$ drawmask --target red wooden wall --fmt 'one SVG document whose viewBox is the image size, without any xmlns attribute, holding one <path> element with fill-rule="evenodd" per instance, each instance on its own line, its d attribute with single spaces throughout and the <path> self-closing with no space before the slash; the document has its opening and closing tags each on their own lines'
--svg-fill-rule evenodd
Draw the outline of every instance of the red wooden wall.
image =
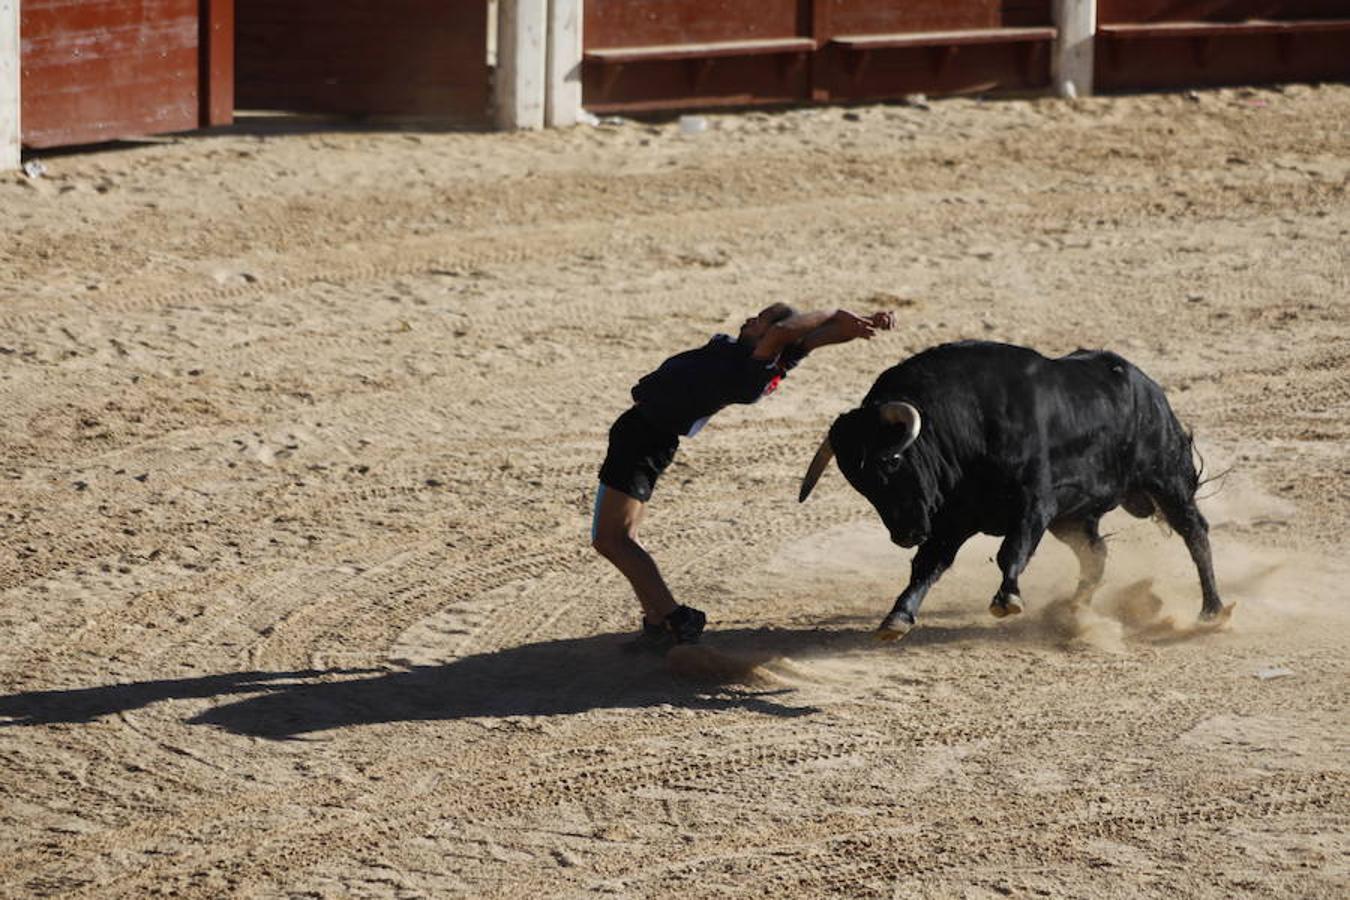
<svg viewBox="0 0 1350 900">
<path fill-rule="evenodd" d="M 486 58 L 488 0 L 23 0 L 20 7 L 23 144 L 31 149 L 190 129 L 230 121 L 234 106 L 312 112 L 437 116 L 482 125 L 490 116 L 490 74 Z M 884 99 L 914 92 L 949 93 L 1047 88 L 1049 82 L 1052 0 L 584 0 L 584 104 L 597 111 L 637 111 L 712 106 Z M 1099 0 L 1099 33 L 1095 55 L 1097 88 L 1106 91 L 1282 81 L 1350 79 L 1350 0 Z M 1279 20 L 1280 27 L 1249 23 L 1251 19 Z"/>
<path fill-rule="evenodd" d="M 644 0 L 585 0 L 583 35 L 588 56 L 583 70 L 584 104 L 597 111 L 637 111 L 670 108 L 788 102 L 878 99 L 921 91 L 950 92 L 1044 87 L 1049 82 L 1049 39 L 987 36 L 987 40 L 954 48 L 939 41 L 927 46 L 894 46 L 861 52 L 840 42 L 847 36 L 995 30 L 1051 26 L 1051 0 Z M 700 58 L 694 44 L 774 40 L 810 40 L 808 48 L 786 47 L 778 51 L 760 46 L 742 54 L 719 47 L 712 58 Z M 666 56 L 616 60 L 614 54 L 619 48 L 667 48 Z"/>
<path fill-rule="evenodd" d="M 1098 18 L 1100 23 L 1142 23 L 1166 21 L 1197 21 L 1236 22 L 1252 19 L 1333 19 L 1350 17 L 1350 0 L 1098 0 Z"/>
<path fill-rule="evenodd" d="M 584 28 L 583 35 L 586 46 L 598 48 L 639 45 L 659 45 L 771 38 L 796 36 L 809 28 L 810 3 L 799 0 L 583 0 Z"/>
<path fill-rule="evenodd" d="M 1302 81 L 1350 80 L 1350 0 L 1099 0 L 1094 79 L 1098 90 L 1131 90 Z M 1268 22 L 1282 23 L 1274 28 Z"/>
<path fill-rule="evenodd" d="M 187 130 L 230 121 L 233 107 L 232 0 L 24 0 L 20 3 L 22 144 L 34 148 L 106 141 L 129 136 Z"/>
<path fill-rule="evenodd" d="M 943 44 L 873 52 L 865 59 L 828 39 L 842 36 L 897 33 L 995 32 L 1052 25 L 1051 0 L 943 0 L 924 2 L 900 0 L 828 0 L 827 30 L 816 69 L 817 94 L 835 100 L 866 100 L 900 96 L 917 92 L 943 94 L 1039 89 L 1050 85 L 1050 38 L 1031 40 L 998 40 L 972 45 Z"/>
<path fill-rule="evenodd" d="M 828 12 L 832 29 L 839 33 L 875 33 L 946 30 L 965 27 L 974 28 L 992 27 L 998 23 L 998 0 L 955 0 L 951 3 L 910 4 L 894 2 L 861 3 L 850 0 L 827 0 Z"/>
<path fill-rule="evenodd" d="M 487 62 L 487 0 L 237 0 L 237 107 L 323 113 L 393 115 L 430 115 L 482 123 L 488 117 L 490 84 Z"/>
<path fill-rule="evenodd" d="M 947 93 L 1034 90 L 1049 87 L 1053 28 L 1051 0 L 585 0 L 584 104 L 598 112 L 636 112 L 667 109 L 801 102 L 875 100 L 916 92 Z M 1350 79 L 1350 0 L 1098 0 L 1099 32 L 1094 51 L 1096 88 L 1104 91 L 1251 83 Z"/>
</svg>

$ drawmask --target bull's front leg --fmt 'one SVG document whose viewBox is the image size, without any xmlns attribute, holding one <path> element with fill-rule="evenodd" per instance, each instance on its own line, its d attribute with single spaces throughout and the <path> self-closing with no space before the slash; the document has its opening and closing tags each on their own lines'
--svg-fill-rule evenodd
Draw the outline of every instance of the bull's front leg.
<svg viewBox="0 0 1350 900">
<path fill-rule="evenodd" d="M 1024 607 L 1018 584 L 1018 580 L 1047 529 L 1051 518 L 1045 505 L 1034 499 L 1028 499 L 1022 513 L 1003 541 L 996 558 L 1003 575 L 1002 582 L 989 607 L 990 613 L 999 618 L 1023 612 Z"/>
<path fill-rule="evenodd" d="M 970 535 L 945 534 L 933 536 L 920 545 L 912 561 L 910 581 L 897 599 L 891 611 L 878 628 L 876 635 L 879 640 L 893 641 L 905 636 L 916 624 L 917 613 L 924 597 L 954 560 L 959 548 Z"/>
</svg>

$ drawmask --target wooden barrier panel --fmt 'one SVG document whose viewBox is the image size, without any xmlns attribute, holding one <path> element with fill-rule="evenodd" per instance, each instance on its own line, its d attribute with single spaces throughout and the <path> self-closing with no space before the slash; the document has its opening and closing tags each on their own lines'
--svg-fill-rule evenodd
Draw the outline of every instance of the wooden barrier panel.
<svg viewBox="0 0 1350 900">
<path fill-rule="evenodd" d="M 235 102 L 235 80 L 234 67 L 235 45 L 235 0 L 202 0 L 203 13 L 200 18 L 200 63 L 201 107 L 200 122 L 203 126 L 228 124 L 232 122 Z"/>
<path fill-rule="evenodd" d="M 1000 24 L 1005 27 L 1032 27 L 1054 23 L 1055 13 L 1055 0 L 1003 0 Z"/>
<path fill-rule="evenodd" d="M 1047 87 L 1050 61 L 1049 49 L 1056 30 L 1047 27 L 1018 29 L 968 29 L 957 32 L 923 32 L 891 36 L 873 36 L 870 47 L 885 52 L 869 52 L 869 43 L 854 36 L 840 36 L 822 52 L 834 54 L 834 62 L 828 69 L 827 95 L 832 99 L 876 99 L 901 96 L 916 92 L 947 94 Z"/>
<path fill-rule="evenodd" d="M 236 0 L 237 104 L 240 108 L 271 109 L 313 113 L 434 116 L 475 123 L 487 122 L 489 110 L 489 72 L 487 64 L 487 0 Z"/>
<path fill-rule="evenodd" d="M 830 21 L 834 32 L 842 34 L 860 33 L 921 32 L 943 31 L 969 28 L 974 29 L 998 28 L 1002 25 L 1002 0 L 952 0 L 948 2 L 867 2 L 863 0 L 828 0 L 830 7 Z"/>
<path fill-rule="evenodd" d="M 1099 24 L 1148 23 L 1170 21 L 1240 22 L 1247 20 L 1292 19 L 1333 19 L 1350 17 L 1350 4 L 1343 0 L 1099 0 Z"/>
<path fill-rule="evenodd" d="M 229 115 L 227 89 L 232 61 L 226 54 L 228 4 L 185 0 L 23 0 L 20 10 L 22 73 L 21 108 L 23 145 L 36 148 L 111 140 L 134 135 L 189 130 Z M 204 27 L 208 42 L 220 52 L 213 58 L 202 49 Z M 223 31 L 210 31 L 212 16 Z M 216 93 L 212 93 L 210 77 L 215 76 Z"/>
<path fill-rule="evenodd" d="M 1095 83 L 1104 90 L 1126 90 L 1350 79 L 1350 3 L 1345 0 L 1100 0 L 1094 67 Z"/>
<path fill-rule="evenodd" d="M 616 0 L 584 0 L 584 37 L 586 49 L 742 41 L 800 36 L 809 25 L 810 3 L 797 0 Z"/>
<path fill-rule="evenodd" d="M 950 0 L 922 2 L 899 0 L 721 0 L 588 0 L 585 8 L 584 105 L 596 111 L 630 111 L 793 102 L 877 99 L 919 92 L 987 91 L 1049 86 L 1049 50 L 1056 34 L 1051 18 L 1051 0 Z"/>
</svg>

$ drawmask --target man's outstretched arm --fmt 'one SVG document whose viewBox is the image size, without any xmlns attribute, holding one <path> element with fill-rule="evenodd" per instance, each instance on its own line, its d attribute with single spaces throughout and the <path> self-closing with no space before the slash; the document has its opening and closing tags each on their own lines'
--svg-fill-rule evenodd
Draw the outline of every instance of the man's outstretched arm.
<svg viewBox="0 0 1350 900">
<path fill-rule="evenodd" d="M 870 339 L 878 330 L 892 330 L 896 322 L 891 312 L 878 311 L 867 317 L 861 317 L 847 310 L 840 309 L 819 325 L 805 334 L 800 340 L 801 347 L 809 352 L 823 346 L 847 342 L 857 338 Z"/>
<path fill-rule="evenodd" d="M 756 345 L 752 355 L 755 359 L 774 360 L 786 347 L 799 343 L 806 352 L 831 344 L 843 343 L 857 338 L 870 339 L 877 330 L 890 330 L 895 326 L 893 313 L 879 311 L 865 318 L 843 309 L 796 314 L 773 325 Z"/>
<path fill-rule="evenodd" d="M 771 326 L 757 342 L 752 353 L 753 358 L 766 361 L 775 360 L 783 349 L 803 339 L 813 331 L 823 326 L 842 311 L 836 309 L 795 314 Z"/>
</svg>

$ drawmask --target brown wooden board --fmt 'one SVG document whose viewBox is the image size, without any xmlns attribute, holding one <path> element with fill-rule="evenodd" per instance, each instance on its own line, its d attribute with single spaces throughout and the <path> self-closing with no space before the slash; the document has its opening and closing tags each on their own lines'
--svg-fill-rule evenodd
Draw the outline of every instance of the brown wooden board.
<svg viewBox="0 0 1350 900">
<path fill-rule="evenodd" d="M 234 0 L 202 0 L 200 19 L 200 68 L 199 83 L 203 86 L 200 93 L 200 124 L 204 126 L 229 124 L 233 121 L 234 99 Z"/>
<path fill-rule="evenodd" d="M 714 106 L 873 99 L 923 92 L 1019 89 L 1048 85 L 1051 0 L 672 0 L 588 0 L 585 7 L 583 93 L 585 106 L 598 112 L 635 111 Z M 878 46 L 869 36 L 893 45 L 906 43 L 896 37 L 913 34 L 924 47 Z M 1042 28 L 1034 39 L 1014 32 L 1025 28 Z"/>
<path fill-rule="evenodd" d="M 767 55 L 800 54 L 814 51 L 818 45 L 810 38 L 776 38 L 772 39 L 720 42 L 591 49 L 585 51 L 583 58 L 608 65 L 668 60 L 709 60 L 719 58 Z"/>
<path fill-rule="evenodd" d="M 1029 27 L 1054 25 L 1054 15 L 1051 0 L 1003 0 L 1000 24 L 1006 27 Z"/>
<path fill-rule="evenodd" d="M 588 62 L 583 69 L 583 95 L 586 108 L 602 113 L 650 111 L 697 107 L 739 106 L 803 101 L 809 96 L 809 67 L 806 54 L 784 54 L 777 57 L 762 55 L 705 59 L 677 59 L 608 66 Z"/>
<path fill-rule="evenodd" d="M 598 112 L 739 104 L 882 99 L 912 93 L 994 92 L 1048 87 L 1053 34 L 1051 0 L 768 0 L 762 5 L 735 0 L 590 0 L 586 7 L 584 103 Z M 1100 0 L 1095 67 L 1097 89 L 1106 90 L 1347 78 L 1350 61 L 1350 35 L 1339 24 L 1350 18 L 1350 0 Z M 816 50 L 765 54 L 765 39 L 788 39 L 813 40 Z M 1178 22 L 1189 30 L 1215 33 L 1177 37 Z M 1289 23 L 1281 26 L 1257 25 L 1252 19 Z M 623 53 L 597 54 L 597 48 L 622 49 Z M 741 58 L 735 58 L 736 41 L 746 47 Z"/>
<path fill-rule="evenodd" d="M 1057 34 L 1056 29 L 1049 27 L 1027 28 L 963 29 L 937 32 L 902 32 L 887 34 L 839 35 L 832 38 L 832 43 L 851 50 L 863 51 L 885 49 L 925 47 L 950 47 L 980 44 L 1003 44 L 1021 41 L 1032 42 L 1052 42 Z"/>
<path fill-rule="evenodd" d="M 199 0 L 24 0 L 20 6 L 22 143 L 31 149 L 111 140 L 129 136 L 195 129 L 202 122 Z M 225 75 L 228 60 L 215 70 Z"/>
<path fill-rule="evenodd" d="M 363 115 L 426 115 L 481 125 L 489 114 L 489 70 L 487 64 L 487 0 L 236 0 L 236 105 L 243 108 Z"/>
<path fill-rule="evenodd" d="M 811 1 L 807 0 L 583 0 L 583 38 L 587 49 L 634 46 L 719 42 L 787 37 L 809 35 Z"/>
<path fill-rule="evenodd" d="M 1094 55 L 1094 80 L 1098 90 L 1130 90 L 1350 79 L 1350 0 L 1099 0 L 1099 29 Z"/>
<path fill-rule="evenodd" d="M 1053 24 L 1052 0 L 928 0 L 872 0 L 817 0 L 830 7 L 829 14 L 832 29 L 836 33 L 934 31 L 1004 27 L 1033 27 Z"/>
<path fill-rule="evenodd" d="M 1161 21 L 1196 21 L 1235 22 L 1250 19 L 1350 19 L 1350 0 L 1099 0 L 1098 7 L 1098 24 L 1163 22 Z"/>
<path fill-rule="evenodd" d="M 997 27 L 1002 24 L 1002 0 L 948 0 L 942 2 L 887 2 L 883 0 L 826 0 L 831 7 L 830 20 L 835 33 L 846 34 L 915 31 L 940 31 L 966 28 L 977 29 Z"/>
<path fill-rule="evenodd" d="M 1095 81 L 1099 91 L 1130 90 L 1337 80 L 1350 80 L 1350 30 L 1330 30 L 1323 32 L 1302 32 L 1285 35 L 1257 34 L 1236 34 L 1228 36 L 1164 37 L 1149 39 L 1100 39 L 1095 56 Z"/>
<path fill-rule="evenodd" d="M 1048 41 L 1031 41 L 1023 43 L 945 45 L 873 51 L 863 56 L 833 44 L 825 52 L 833 55 L 827 92 L 833 99 L 882 99 L 900 97 L 913 93 L 956 94 L 1045 87 L 1049 83 L 1050 45 Z"/>
</svg>

